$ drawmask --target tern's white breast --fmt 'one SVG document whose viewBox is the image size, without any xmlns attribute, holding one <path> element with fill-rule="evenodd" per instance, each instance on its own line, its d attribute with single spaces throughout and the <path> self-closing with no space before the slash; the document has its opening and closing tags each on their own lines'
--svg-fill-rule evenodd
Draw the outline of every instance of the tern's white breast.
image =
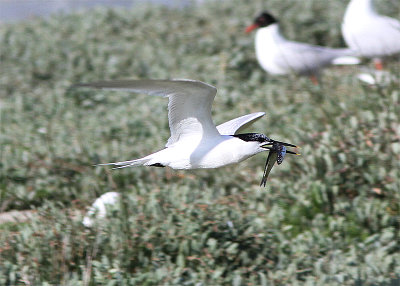
<svg viewBox="0 0 400 286">
<path fill-rule="evenodd" d="M 260 152 L 264 151 L 264 149 L 260 148 L 258 142 L 246 142 L 235 137 L 224 135 L 205 140 L 195 141 L 181 141 L 157 153 L 160 155 L 153 160 L 158 160 L 158 162 L 175 169 L 186 169 L 209 168 L 216 168 L 231 164 L 238 163 Z"/>
</svg>

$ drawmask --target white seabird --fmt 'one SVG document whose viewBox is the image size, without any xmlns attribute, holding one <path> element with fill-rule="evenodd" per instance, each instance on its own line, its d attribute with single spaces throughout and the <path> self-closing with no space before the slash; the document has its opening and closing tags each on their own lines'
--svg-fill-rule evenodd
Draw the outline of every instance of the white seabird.
<svg viewBox="0 0 400 286">
<path fill-rule="evenodd" d="M 261 67 L 270 74 L 275 75 L 284 75 L 292 73 L 309 76 L 315 85 L 318 83 L 318 76 L 321 69 L 333 64 L 338 65 L 348 65 L 359 64 L 360 60 L 354 56 L 354 52 L 347 48 L 331 48 L 291 41 L 287 40 L 281 33 L 279 29 L 279 25 L 277 19 L 268 12 L 264 12 L 255 18 L 254 23 L 246 28 L 246 32 L 248 33 L 257 28 L 255 40 L 256 57 Z"/>
<path fill-rule="evenodd" d="M 347 45 L 361 56 L 374 59 L 376 69 L 380 70 L 383 68 L 382 59 L 384 57 L 400 53 L 400 21 L 393 18 L 380 15 L 375 11 L 372 0 L 351 0 L 348 5 L 343 19 L 342 28 L 342 34 Z"/>
<path fill-rule="evenodd" d="M 270 152 L 261 184 L 265 185 L 268 174 L 275 162 L 282 163 L 285 153 L 298 154 L 287 150 L 285 146 L 296 147 L 295 145 L 270 139 L 265 134 L 253 133 L 238 134 L 239 131 L 251 124 L 265 114 L 264 112 L 253 113 L 236 118 L 217 126 L 213 122 L 211 115 L 212 103 L 216 94 L 216 88 L 203 82 L 192 80 L 115 80 L 79 84 L 75 87 L 89 87 L 112 90 L 123 90 L 131 92 L 165 97 L 169 98 L 168 111 L 168 118 L 171 135 L 164 149 L 139 159 L 109 163 L 99 165 L 111 165 L 121 168 L 143 165 L 145 166 L 168 167 L 175 169 L 217 168 L 232 164 L 238 163 L 268 149 Z"/>
</svg>

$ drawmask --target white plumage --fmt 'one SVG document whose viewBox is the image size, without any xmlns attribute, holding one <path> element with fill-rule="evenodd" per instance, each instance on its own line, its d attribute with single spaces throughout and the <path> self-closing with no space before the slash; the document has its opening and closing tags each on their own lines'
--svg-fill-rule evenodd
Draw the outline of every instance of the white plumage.
<svg viewBox="0 0 400 286">
<path fill-rule="evenodd" d="M 263 112 L 257 112 L 250 114 L 246 115 L 230 120 L 224 123 L 217 126 L 217 128 L 218 132 L 222 135 L 230 135 L 237 134 L 239 133 L 252 124 L 266 114 Z"/>
<path fill-rule="evenodd" d="M 374 9 L 372 0 L 351 0 L 346 10 L 342 25 L 342 34 L 348 46 L 362 56 L 370 58 L 379 58 L 395 54 L 400 53 L 400 23 L 398 20 L 377 14 Z"/>
<path fill-rule="evenodd" d="M 203 82 L 191 80 L 118 80 L 116 81 L 105 81 L 76 85 L 80 87 L 90 87 L 113 90 L 123 90 L 138 93 L 168 97 L 169 101 L 168 108 L 168 118 L 171 135 L 164 149 L 139 159 L 104 164 L 100 165 L 113 165 L 117 168 L 122 168 L 141 165 L 163 167 L 167 166 L 176 169 L 216 168 L 240 162 L 258 153 L 268 150 L 272 152 L 277 152 L 276 145 L 297 147 L 291 144 L 273 140 L 262 134 L 253 133 L 243 134 L 236 134 L 241 130 L 260 118 L 266 113 L 260 112 L 242 116 L 224 123 L 216 127 L 211 118 L 211 111 L 212 103 L 216 94 L 216 88 Z M 297 153 L 286 151 L 290 154 Z"/>
<path fill-rule="evenodd" d="M 275 75 L 283 75 L 291 73 L 295 73 L 303 75 L 317 75 L 322 68 L 334 64 L 336 59 L 337 62 L 344 57 L 349 61 L 343 61 L 344 64 L 357 64 L 360 62 L 353 57 L 348 57 L 354 53 L 348 49 L 337 49 L 290 41 L 284 38 L 279 31 L 278 24 L 273 24 L 267 27 L 261 28 L 256 32 L 255 44 L 256 48 L 256 55 L 260 65 L 269 73 Z"/>
<path fill-rule="evenodd" d="M 257 59 L 262 68 L 272 75 L 283 75 L 293 73 L 304 75 L 316 76 L 322 68 L 334 64 L 357 64 L 360 62 L 358 58 L 351 56 L 355 53 L 348 48 L 338 49 L 313 45 L 297 42 L 287 40 L 280 32 L 277 20 L 270 13 L 264 12 L 255 19 L 253 24 L 248 27 L 245 31 L 249 32 L 257 28 L 255 39 L 255 47 Z"/>
<path fill-rule="evenodd" d="M 98 197 L 89 209 L 87 213 L 82 222 L 84 226 L 88 227 L 92 227 L 95 221 L 96 221 L 100 220 L 106 216 L 107 212 L 107 208 L 111 207 L 117 203 L 120 196 L 120 194 L 116 192 L 108 192 Z"/>
</svg>

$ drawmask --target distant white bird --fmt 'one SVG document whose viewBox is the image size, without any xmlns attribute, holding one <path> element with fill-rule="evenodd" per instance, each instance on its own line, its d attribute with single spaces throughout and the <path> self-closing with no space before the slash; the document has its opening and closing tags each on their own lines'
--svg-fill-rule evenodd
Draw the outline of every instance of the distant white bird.
<svg viewBox="0 0 400 286">
<path fill-rule="evenodd" d="M 107 213 L 107 208 L 112 206 L 116 204 L 117 203 L 120 196 L 120 194 L 116 192 L 107 192 L 96 199 L 92 206 L 89 209 L 87 214 L 84 218 L 82 222 L 84 226 L 88 227 L 92 227 L 95 221 L 101 219 L 105 217 Z"/>
<path fill-rule="evenodd" d="M 374 9 L 372 0 L 351 0 L 346 10 L 342 25 L 342 33 L 347 45 L 361 56 L 374 59 L 376 69 L 381 70 L 383 67 L 381 58 L 384 57 L 400 53 L 400 22 L 395 19 L 377 14 Z"/>
<path fill-rule="evenodd" d="M 290 41 L 283 37 L 279 29 L 278 21 L 268 12 L 264 12 L 254 19 L 254 23 L 246 28 L 246 32 L 248 33 L 257 28 L 255 42 L 256 56 L 261 67 L 269 73 L 273 75 L 284 75 L 292 73 L 309 76 L 315 85 L 318 83 L 318 75 L 320 70 L 325 67 L 334 64 L 359 64 L 360 60 L 353 56 L 354 52 L 347 48 L 339 49 L 325 47 Z"/>
<path fill-rule="evenodd" d="M 371 69 L 365 69 L 364 72 L 357 75 L 357 78 L 361 81 L 371 86 L 379 86 L 381 87 L 386 86 L 392 84 L 397 84 L 399 83 L 397 77 L 393 74 L 392 74 L 388 71 L 383 70 Z"/>
<path fill-rule="evenodd" d="M 292 144 L 276 141 L 269 138 L 265 134 L 252 133 L 238 134 L 239 131 L 251 124 L 266 113 L 261 112 L 245 115 L 224 123 L 216 127 L 211 119 L 211 111 L 212 103 L 216 94 L 216 88 L 203 82 L 191 80 L 118 80 L 114 81 L 103 81 L 76 85 L 80 87 L 89 87 L 113 90 L 123 90 L 138 93 L 168 97 L 169 101 L 168 108 L 168 116 L 171 135 L 164 149 L 139 159 L 104 164 L 100 165 L 113 165 L 117 168 L 123 168 L 141 165 L 148 166 L 163 167 L 167 166 L 176 169 L 216 168 L 240 162 L 250 157 L 266 150 L 270 150 L 270 154 L 278 153 L 269 160 L 268 166 L 273 166 L 276 160 L 280 165 L 286 153 L 295 154 L 295 152 L 287 151 L 285 146 L 298 147 Z M 262 182 L 264 185 L 269 172 L 264 174 Z"/>
</svg>

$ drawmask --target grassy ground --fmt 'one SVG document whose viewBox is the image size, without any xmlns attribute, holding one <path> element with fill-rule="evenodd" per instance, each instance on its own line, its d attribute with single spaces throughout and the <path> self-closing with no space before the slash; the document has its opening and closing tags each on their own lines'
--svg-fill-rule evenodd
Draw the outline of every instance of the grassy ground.
<svg viewBox="0 0 400 286">
<path fill-rule="evenodd" d="M 333 68 L 324 72 L 322 87 L 313 86 L 307 78 L 289 77 L 270 77 L 259 68 L 254 55 L 253 35 L 247 35 L 242 31 L 259 11 L 267 7 L 281 18 L 284 33 L 288 38 L 341 47 L 340 22 L 347 1 L 275 1 L 261 2 L 224 1 L 176 10 L 159 7 L 139 7 L 132 10 L 102 10 L 0 26 L 0 212 L 15 210 L 35 210 L 37 214 L 25 223 L 4 223 L 0 225 L 0 285 L 303 285 L 394 285 L 399 282 L 400 174 L 400 93 L 398 84 L 392 83 L 382 88 L 363 86 L 356 80 L 359 67 Z M 92 164 L 140 157 L 163 147 L 169 135 L 166 110 L 167 100 L 123 93 L 68 89 L 73 83 L 112 78 L 192 78 L 216 85 L 219 91 L 214 104 L 213 116 L 216 123 L 255 111 L 265 111 L 267 115 L 255 124 L 251 131 L 262 132 L 276 139 L 301 145 L 302 157 L 287 157 L 283 164 L 273 170 L 266 188 L 258 187 L 267 154 L 261 154 L 238 165 L 215 170 L 178 171 L 155 168 L 138 168 L 113 171 Z M 81 223 L 82 215 L 95 198 L 109 190 L 122 193 L 121 202 L 99 228 L 85 229 Z M 399 18 L 399 8 L 394 1 L 380 1 L 379 11 Z M 390 60 L 387 67 L 399 78 L 399 60 Z"/>
</svg>

